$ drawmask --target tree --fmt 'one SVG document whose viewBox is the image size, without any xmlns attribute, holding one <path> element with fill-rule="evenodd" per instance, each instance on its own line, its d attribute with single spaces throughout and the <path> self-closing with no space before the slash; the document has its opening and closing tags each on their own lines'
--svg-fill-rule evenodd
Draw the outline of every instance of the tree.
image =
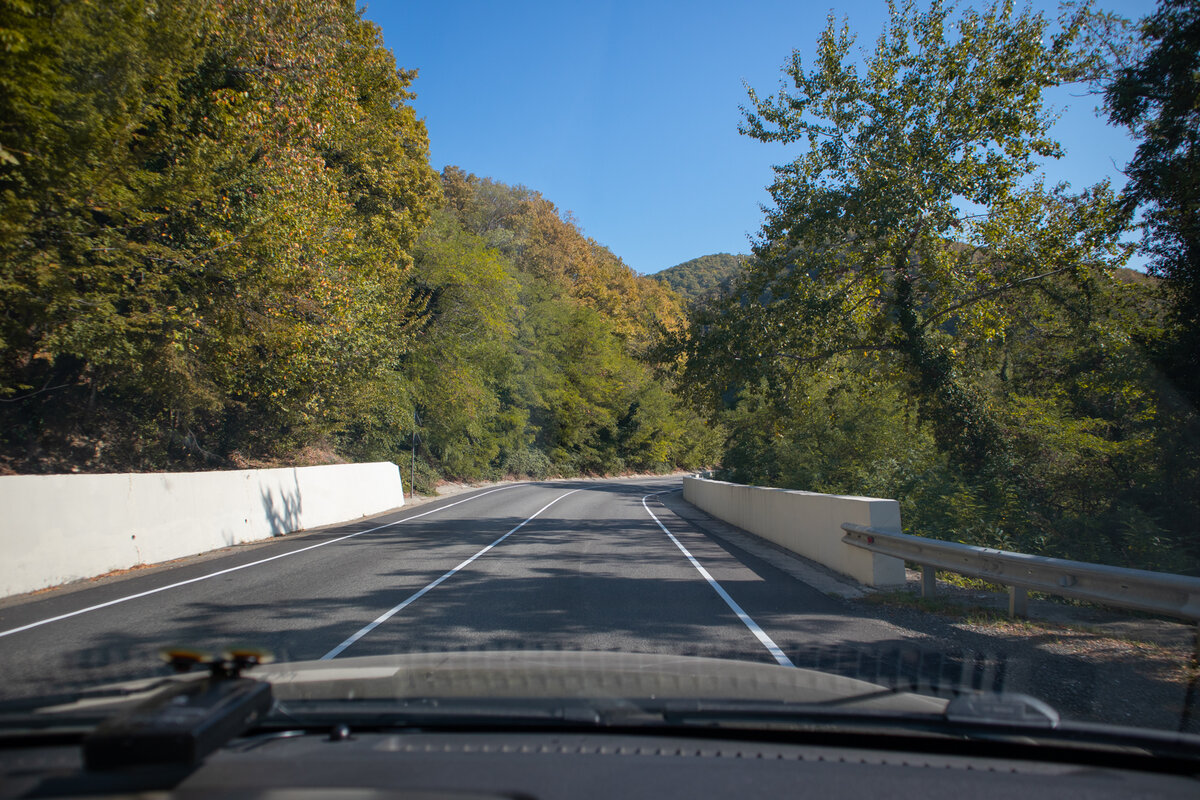
<svg viewBox="0 0 1200 800">
<path fill-rule="evenodd" d="M 445 475 L 470 478 L 485 475 L 500 453 L 526 444 L 526 416 L 503 409 L 500 388 L 512 367 L 510 362 L 519 287 L 499 253 L 484 246 L 479 237 L 462 230 L 455 218 L 440 211 L 418 242 L 413 277 L 430 297 L 430 320 L 406 361 L 413 387 L 414 399 L 423 421 L 422 437 Z"/>
<path fill-rule="evenodd" d="M 935 2 L 924 12 L 911 3 L 891 7 L 890 21 L 860 70 L 851 51 L 855 38 L 831 19 L 818 44 L 811 71 L 795 51 L 779 94 L 763 99 L 752 89 L 741 132 L 761 141 L 803 145 L 801 156 L 775 170 L 771 207 L 751 261 L 730 295 L 703 306 L 694 314 L 695 333 L 685 348 L 688 375 L 715 395 L 737 386 L 764 385 L 783 392 L 796 366 L 823 363 L 842 354 L 864 355 L 880 377 L 896 376 L 905 381 L 942 450 L 968 472 L 1005 476 L 1012 462 L 1004 430 L 977 379 L 978 366 L 999 351 L 1032 295 L 1066 285 L 1081 291 L 1105 291 L 1109 268 L 1124 256 L 1117 200 L 1105 183 L 1077 194 L 1043 185 L 1036 174 L 1040 160 L 1061 153 L 1048 133 L 1054 115 L 1042 100 L 1045 89 L 1084 77 L 1093 62 L 1080 45 L 1081 13 L 1055 31 L 1045 18 L 1001 1 L 978 13 Z"/>
<path fill-rule="evenodd" d="M 1126 191 L 1130 207 L 1139 206 L 1145 209 L 1144 244 L 1153 257 L 1151 271 L 1164 278 L 1174 303 L 1174 329 L 1160 363 L 1189 400 L 1193 414 L 1200 405 L 1200 187 L 1200 59 L 1200 6 L 1190 0 L 1162 0 L 1157 11 L 1140 24 L 1142 55 L 1134 64 L 1119 69 L 1104 91 L 1112 121 L 1130 128 L 1141 141 L 1127 169 L 1129 180 Z"/>
<path fill-rule="evenodd" d="M 409 252 L 439 193 L 423 127 L 407 103 L 413 72 L 398 71 L 377 30 L 346 1 L 168 0 L 155 4 L 118 0 L 110 3 L 5 3 L 0 9 L 1 52 L 0 148 L 0 335 L 1 441 L 36 454 L 51 430 L 68 431 L 61 439 L 95 439 L 96 451 L 111 442 L 149 441 L 148 452 L 128 457 L 137 467 L 161 463 L 172 443 L 207 462 L 225 463 L 234 450 L 281 451 L 327 432 L 332 412 L 355 386 L 396 362 L 421 316 L 420 299 L 408 291 Z M 87 429 L 103 416 L 109 429 Z"/>
</svg>

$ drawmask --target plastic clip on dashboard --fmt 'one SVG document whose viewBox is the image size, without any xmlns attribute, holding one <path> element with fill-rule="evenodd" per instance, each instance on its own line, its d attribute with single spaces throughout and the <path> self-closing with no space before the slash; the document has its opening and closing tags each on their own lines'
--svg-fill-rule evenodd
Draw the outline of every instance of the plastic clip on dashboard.
<svg viewBox="0 0 1200 800">
<path fill-rule="evenodd" d="M 102 723 L 83 740 L 85 766 L 92 771 L 144 765 L 196 765 L 209 754 L 243 732 L 270 708 L 272 701 L 271 687 L 268 683 L 230 674 L 214 667 L 209 677 L 168 687 L 141 704 Z"/>
</svg>

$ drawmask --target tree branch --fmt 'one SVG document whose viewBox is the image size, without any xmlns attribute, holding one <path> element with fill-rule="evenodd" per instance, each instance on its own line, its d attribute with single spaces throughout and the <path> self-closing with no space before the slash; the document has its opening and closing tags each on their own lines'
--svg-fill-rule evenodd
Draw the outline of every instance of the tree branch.
<svg viewBox="0 0 1200 800">
<path fill-rule="evenodd" d="M 19 396 L 8 398 L 0 398 L 0 403 L 16 403 L 38 395 L 47 392 L 69 387 L 74 384 L 69 383 L 66 383 L 55 386 L 48 386 Z"/>
<path fill-rule="evenodd" d="M 792 353 L 774 352 L 763 354 L 768 357 L 788 359 L 800 363 L 813 363 L 826 360 L 837 355 L 860 351 L 894 351 L 898 349 L 895 345 L 887 344 L 874 344 L 856 343 L 826 350 L 816 355 L 810 356 L 800 356 Z"/>
<path fill-rule="evenodd" d="M 976 302 L 1017 287 L 1023 284 L 1041 280 L 1066 271 L 1070 268 L 1065 267 L 1038 275 L 1024 278 L 971 296 L 929 316 L 920 324 L 918 329 L 925 329 L 935 321 L 941 318 Z"/>
</svg>

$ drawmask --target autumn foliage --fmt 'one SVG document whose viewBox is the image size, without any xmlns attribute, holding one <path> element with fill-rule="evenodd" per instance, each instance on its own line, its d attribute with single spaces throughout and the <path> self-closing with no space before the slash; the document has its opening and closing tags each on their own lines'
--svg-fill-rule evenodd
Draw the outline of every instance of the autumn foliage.
<svg viewBox="0 0 1200 800">
<path fill-rule="evenodd" d="M 467 207 L 486 207 L 470 179 L 449 173 L 444 210 L 442 182 L 429 164 L 427 134 L 408 102 L 415 72 L 399 69 L 375 26 L 343 0 L 116 0 L 103 3 L 0 3 L 0 456 L 9 471 L 128 470 L 230 466 L 361 457 L 410 460 L 414 445 L 428 474 L 475 477 L 531 463 L 543 472 L 674 465 L 675 451 L 635 444 L 646 406 L 662 403 L 635 355 L 649 346 L 657 326 L 678 326 L 682 316 L 667 292 L 638 277 L 537 195 L 489 185 L 509 206 L 488 224 L 472 218 Z"/>
</svg>

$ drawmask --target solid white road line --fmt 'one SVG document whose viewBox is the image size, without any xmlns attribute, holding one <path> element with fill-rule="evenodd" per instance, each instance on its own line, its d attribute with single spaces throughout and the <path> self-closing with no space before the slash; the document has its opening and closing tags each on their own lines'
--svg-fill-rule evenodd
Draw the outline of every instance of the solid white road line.
<svg viewBox="0 0 1200 800">
<path fill-rule="evenodd" d="M 343 536 L 303 548 L 201 576 L 154 589 L 126 596 L 5 631 L 0 631 L 0 638 L 34 628 L 132 600 L 177 588 L 266 563 L 374 532 L 438 512 L 492 493 L 522 485 L 520 483 L 496 488 L 449 504 L 366 530 Z"/>
<path fill-rule="evenodd" d="M 569 495 L 582 490 L 576 489 L 559 496 L 502 536 L 415 593 L 396 606 L 386 612 L 364 627 L 323 656 L 319 660 L 329 660 L 335 658 L 351 645 L 427 593 L 495 547 L 560 500 Z"/>
<path fill-rule="evenodd" d="M 743 623 L 766 648 L 780 665 L 794 667 L 795 665 L 777 645 L 733 599 L 688 550 L 664 525 L 648 506 L 646 500 L 658 492 L 644 496 L 642 500 L 643 507 L 651 517 L 705 579 Z"/>
</svg>

